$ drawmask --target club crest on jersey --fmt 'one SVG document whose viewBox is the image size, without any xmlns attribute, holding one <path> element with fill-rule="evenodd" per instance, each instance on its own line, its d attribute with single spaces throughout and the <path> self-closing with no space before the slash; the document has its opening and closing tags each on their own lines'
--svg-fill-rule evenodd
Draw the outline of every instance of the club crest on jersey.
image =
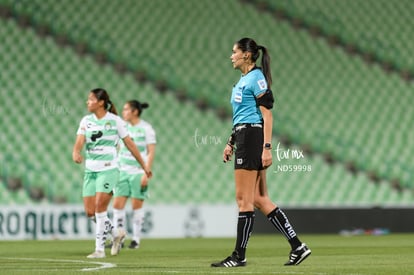
<svg viewBox="0 0 414 275">
<path fill-rule="evenodd" d="M 265 80 L 263 79 L 261 79 L 257 81 L 258 84 L 261 90 L 267 89 L 267 84 Z"/>
<path fill-rule="evenodd" d="M 106 131 L 110 130 L 111 129 L 111 125 L 110 122 L 105 123 L 105 126 L 104 127 Z"/>
</svg>

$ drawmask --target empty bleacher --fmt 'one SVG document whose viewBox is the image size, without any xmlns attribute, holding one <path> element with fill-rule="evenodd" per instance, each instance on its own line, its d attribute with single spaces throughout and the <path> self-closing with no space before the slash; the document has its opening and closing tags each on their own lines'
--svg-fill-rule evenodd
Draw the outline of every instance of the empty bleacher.
<svg viewBox="0 0 414 275">
<path fill-rule="evenodd" d="M 319 29 L 326 35 L 332 37 L 338 37 L 341 42 L 347 45 L 352 45 L 357 49 L 364 52 L 371 53 L 377 58 L 390 63 L 400 69 L 414 71 L 414 58 L 412 57 L 409 45 L 413 43 L 414 37 L 412 30 L 413 22 L 412 24 L 411 15 L 414 11 L 414 6 L 411 0 L 392 1 L 382 0 L 368 0 L 364 1 L 354 0 L 347 1 L 335 0 L 312 0 L 308 1 L 290 0 L 273 1 L 269 0 L 262 1 L 252 0 L 253 3 L 266 2 L 270 7 L 283 13 L 287 16 L 300 20 L 314 29 Z"/>
<path fill-rule="evenodd" d="M 154 124 L 158 138 L 151 203 L 216 203 L 233 201 L 232 168 L 221 163 L 221 150 L 230 131 L 231 122 L 218 119 L 213 110 L 222 108 L 229 110 L 229 91 L 239 74 L 233 71 L 229 59 L 232 43 L 243 36 L 251 36 L 271 50 L 274 87 L 276 98 L 274 131 L 278 136 L 300 146 L 309 146 L 315 154 L 298 161 L 274 163 L 274 169 L 280 164 L 311 165 L 312 172 L 268 172 L 270 193 L 284 205 L 326 206 L 335 205 L 409 204 L 414 198 L 409 190 L 398 191 L 392 188 L 389 180 L 398 179 L 405 187 L 411 187 L 414 175 L 409 153 L 413 145 L 410 130 L 400 125 L 407 125 L 414 112 L 410 108 L 413 99 L 412 86 L 395 75 L 387 75 L 378 67 L 366 65 L 362 60 L 330 46 L 323 39 L 316 39 L 303 30 L 296 30 L 290 25 L 239 1 L 201 1 L 196 5 L 188 1 L 128 1 L 118 2 L 102 0 L 97 6 L 94 1 L 23 1 L 1 0 L 14 14 L 8 19 L 1 19 L 0 33 L 5 39 L 0 46 L 4 67 L 1 72 L 2 94 L 2 108 L 6 114 L 3 126 L 8 128 L 2 138 L 1 153 L 8 158 L 5 164 L 7 175 L 23 177 L 26 193 L 34 186 L 45 190 L 45 199 L 52 201 L 63 196 L 67 202 L 81 202 L 82 167 L 71 162 L 71 152 L 79 119 L 86 113 L 85 102 L 88 90 L 97 87 L 107 88 L 119 111 L 124 101 L 134 97 L 149 102 L 152 107 L 144 112 L 144 118 Z M 19 17 L 26 15 L 34 26 L 46 26 L 53 34 L 43 37 L 33 28 L 19 28 Z M 144 71 L 151 82 L 141 84 L 134 79 L 134 74 L 118 74 L 116 64 L 123 64 L 133 72 Z M 174 93 L 182 89 L 190 99 L 205 100 L 212 110 L 200 111 L 192 101 L 178 101 Z M 363 173 L 352 174 L 344 168 L 344 163 L 352 163 L 360 170 L 374 173 L 382 179 L 375 184 Z M 152 83 L 166 81 L 170 90 L 161 95 Z M 69 37 L 70 46 L 59 46 L 55 39 L 59 35 Z M 338 163 L 328 164 L 322 155 L 332 155 Z M 95 53 L 102 53 L 110 62 L 98 62 Z M 86 54 L 79 54 L 79 45 L 87 47 Z M 281 140 L 275 138 L 274 145 Z"/>
<path fill-rule="evenodd" d="M 192 190 L 200 189 L 198 200 L 220 200 L 231 195 L 231 190 L 222 190 L 218 188 L 211 192 L 201 187 L 208 182 L 231 181 L 231 170 L 213 168 L 221 165 L 220 159 L 222 147 L 229 131 L 223 122 L 219 121 L 211 111 L 202 113 L 190 103 L 178 103 L 173 93 L 162 96 L 149 84 L 139 85 L 131 75 L 119 76 L 110 66 L 100 67 L 90 58 L 80 58 L 69 48 L 62 49 L 37 37 L 31 30 L 20 30 L 14 21 L 6 21 L 7 25 L 0 25 L 2 33 L 12 34 L 5 46 L 10 47 L 11 57 L 18 54 L 23 62 L 15 67 L 11 61 L 7 67 L 7 75 L 2 75 L 5 87 L 2 94 L 6 100 L 3 109 L 7 115 L 3 123 L 7 128 L 1 150 L 5 155 L 4 163 L 6 177 L 20 177 L 24 182 L 23 187 L 28 193 L 31 187 L 40 187 L 45 191 L 46 199 L 65 196 L 68 202 L 79 202 L 81 198 L 81 188 L 83 176 L 83 169 L 71 161 L 71 152 L 80 118 L 87 113 L 85 101 L 89 90 L 94 87 L 105 87 L 110 93 L 119 111 L 125 101 L 134 98 L 148 102 L 152 108 L 145 110 L 143 118 L 153 123 L 158 135 L 157 160 L 154 166 L 154 184 L 153 193 L 162 192 L 153 196 L 156 202 L 179 202 L 198 198 L 192 195 Z M 45 71 L 42 66 L 57 66 L 60 70 Z M 45 57 L 50 58 L 53 64 L 44 64 Z M 11 46 L 19 41 L 19 48 Z"/>
</svg>

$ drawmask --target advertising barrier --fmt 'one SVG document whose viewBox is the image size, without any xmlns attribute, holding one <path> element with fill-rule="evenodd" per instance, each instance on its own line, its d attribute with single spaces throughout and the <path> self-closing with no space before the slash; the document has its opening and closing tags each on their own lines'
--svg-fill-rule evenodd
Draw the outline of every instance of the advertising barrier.
<svg viewBox="0 0 414 275">
<path fill-rule="evenodd" d="M 85 215 L 83 205 L 79 204 L 61 205 L 47 204 L 43 205 L 28 205 L 24 206 L 10 205 L 0 205 L 0 240 L 26 240 L 30 239 L 37 240 L 66 239 L 95 239 L 95 223 Z M 228 237 L 235 236 L 237 221 L 237 207 L 233 205 L 153 205 L 144 207 L 145 213 L 143 228 L 143 237 L 152 238 L 173 238 L 196 237 Z M 127 204 L 127 230 L 130 235 L 132 231 L 131 218 L 131 208 Z M 112 209 L 108 209 L 108 215 L 112 219 Z"/>
</svg>

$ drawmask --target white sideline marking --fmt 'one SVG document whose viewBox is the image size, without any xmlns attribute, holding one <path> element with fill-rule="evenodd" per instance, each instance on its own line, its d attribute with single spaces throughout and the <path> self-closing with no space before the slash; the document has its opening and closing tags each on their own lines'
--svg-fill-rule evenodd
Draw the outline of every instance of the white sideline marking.
<svg viewBox="0 0 414 275">
<path fill-rule="evenodd" d="M 0 257 L 0 259 L 16 260 L 29 261 L 34 261 L 55 262 L 69 262 L 74 263 L 91 264 L 100 265 L 97 267 L 80 269 L 80 271 L 92 271 L 109 268 L 113 268 L 116 267 L 116 264 L 101 262 L 95 262 L 80 260 L 72 260 L 56 259 L 52 259 L 32 258 L 28 258 L 8 257 Z"/>
<path fill-rule="evenodd" d="M 266 274 L 277 274 L 282 275 L 280 274 L 295 275 L 328 275 L 328 273 L 312 272 L 311 273 L 298 271 L 297 272 L 293 271 L 276 271 L 272 272 L 266 272 Z M 125 273 L 144 274 L 148 274 L 155 273 L 159 274 L 161 272 L 158 270 L 142 270 L 144 271 L 136 270 L 121 270 L 123 271 L 119 271 L 119 273 Z M 173 274 L 195 274 L 198 272 L 194 270 L 188 271 L 182 270 L 176 271 L 172 270 L 168 270 L 166 271 L 162 271 L 162 273 Z M 263 273 L 264 272 L 254 271 L 240 271 L 240 269 L 237 269 L 237 274 L 241 275 L 244 274 L 253 274 L 253 275 L 257 274 L 262 275 Z M 230 274 L 226 267 L 221 269 L 225 269 L 227 270 L 218 271 L 212 270 L 207 273 L 210 274 Z M 234 270 L 234 268 L 230 268 L 230 269 Z"/>
</svg>

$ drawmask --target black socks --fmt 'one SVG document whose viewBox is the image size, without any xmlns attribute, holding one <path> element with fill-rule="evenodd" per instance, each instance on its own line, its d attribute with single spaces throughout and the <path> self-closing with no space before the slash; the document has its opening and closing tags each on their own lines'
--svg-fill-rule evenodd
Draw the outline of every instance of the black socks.
<svg viewBox="0 0 414 275">
<path fill-rule="evenodd" d="M 245 259 L 245 254 L 249 239 L 253 229 L 254 219 L 255 216 L 253 211 L 249 211 L 245 212 L 239 212 L 237 227 L 237 237 L 235 249 L 233 253 L 237 256 L 238 259 L 243 260 Z M 277 207 L 267 215 L 268 220 L 285 236 L 291 246 L 292 250 L 294 250 L 300 246 L 301 246 L 301 242 L 297 236 L 297 235 L 284 212 Z"/>
<path fill-rule="evenodd" d="M 244 260 L 245 258 L 245 253 L 249 238 L 252 232 L 254 221 L 254 213 L 253 211 L 249 211 L 247 212 L 239 212 L 237 228 L 237 237 L 235 249 L 234 253 L 236 253 L 236 255 L 240 260 Z"/>
<path fill-rule="evenodd" d="M 292 226 L 289 222 L 287 217 L 283 211 L 277 207 L 267 215 L 268 220 L 286 237 L 292 248 L 292 250 L 294 250 L 299 247 L 301 243 L 296 234 Z"/>
</svg>

